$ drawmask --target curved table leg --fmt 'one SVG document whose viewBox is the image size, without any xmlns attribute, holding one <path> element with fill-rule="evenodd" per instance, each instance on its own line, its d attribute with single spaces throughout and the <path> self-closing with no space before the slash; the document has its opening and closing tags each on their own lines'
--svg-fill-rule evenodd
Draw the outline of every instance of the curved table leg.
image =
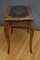
<svg viewBox="0 0 40 60">
<path fill-rule="evenodd" d="M 8 55 L 10 52 L 10 40 L 9 36 L 9 32 L 8 28 L 9 30 L 8 26 L 5 26 L 4 29 L 5 36 L 7 40 L 8 48 Z"/>
<path fill-rule="evenodd" d="M 27 31 L 29 34 L 29 27 L 27 27 Z"/>
<path fill-rule="evenodd" d="M 34 33 L 34 28 L 33 30 L 32 25 L 30 25 L 30 43 L 29 41 L 30 45 L 30 53 L 32 53 L 32 41 Z"/>
<path fill-rule="evenodd" d="M 13 32 L 13 25 L 11 28 L 11 35 Z"/>
</svg>

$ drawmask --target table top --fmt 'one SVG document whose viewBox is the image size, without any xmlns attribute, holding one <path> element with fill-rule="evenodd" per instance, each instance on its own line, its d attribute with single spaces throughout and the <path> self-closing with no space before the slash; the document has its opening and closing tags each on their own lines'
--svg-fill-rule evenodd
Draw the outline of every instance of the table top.
<svg viewBox="0 0 40 60">
<path fill-rule="evenodd" d="M 3 18 L 6 21 L 7 20 L 8 21 L 8 20 L 13 20 L 13 21 L 16 21 L 16 20 L 29 20 L 30 21 L 30 20 L 33 20 L 33 17 L 32 17 L 32 9 L 31 9 L 31 6 L 8 6 L 5 10 L 4 12 L 4 15 Z M 13 9 L 13 12 L 10 10 Z M 28 11 L 24 13 L 24 11 Z M 25 10 L 24 8 L 26 8 Z M 10 14 L 10 12 L 12 13 Z M 15 15 L 12 15 L 15 14 Z M 20 14 L 21 13 L 21 14 Z M 24 15 L 23 15 L 24 14 Z M 26 14 L 26 15 L 25 15 Z"/>
</svg>

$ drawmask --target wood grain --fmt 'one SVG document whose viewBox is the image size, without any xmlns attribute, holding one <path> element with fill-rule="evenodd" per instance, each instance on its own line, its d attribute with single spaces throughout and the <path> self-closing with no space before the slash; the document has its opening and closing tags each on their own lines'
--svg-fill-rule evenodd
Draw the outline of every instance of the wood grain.
<svg viewBox="0 0 40 60">
<path fill-rule="evenodd" d="M 40 31 L 36 31 L 36 29 L 34 32 L 33 43 L 32 42 L 33 46 L 32 44 L 33 48 L 32 46 L 33 52 L 33 54 L 30 54 L 29 45 L 29 39 L 30 35 L 26 32 L 28 31 L 24 29 L 25 30 L 21 29 L 14 29 L 13 32 L 12 37 L 10 33 L 10 38 L 11 44 L 10 42 L 11 50 L 9 56 L 7 53 L 7 45 L 6 40 L 3 29 L 4 29 L 4 27 L 0 27 L 0 58 L 2 56 L 3 59 L 1 60 L 5 59 L 3 60 L 40 60 Z M 9 32 L 10 32 L 10 31 L 9 30 Z M 15 39 L 15 37 L 16 37 L 16 38 Z M 1 54 L 1 52 L 2 52 L 2 53 Z M 3 56 L 4 56 L 4 57 L 3 58 Z"/>
</svg>

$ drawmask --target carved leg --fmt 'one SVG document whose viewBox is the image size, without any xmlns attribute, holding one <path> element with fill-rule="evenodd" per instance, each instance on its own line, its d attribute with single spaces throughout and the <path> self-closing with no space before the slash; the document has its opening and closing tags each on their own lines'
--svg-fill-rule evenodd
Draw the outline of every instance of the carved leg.
<svg viewBox="0 0 40 60">
<path fill-rule="evenodd" d="M 13 32 L 13 25 L 11 28 L 11 35 Z"/>
<path fill-rule="evenodd" d="M 29 28 L 28 26 L 27 31 L 29 34 Z"/>
<path fill-rule="evenodd" d="M 32 25 L 30 25 L 30 53 L 32 53 L 32 41 L 34 33 L 34 31 L 32 27 Z"/>
<path fill-rule="evenodd" d="M 8 48 L 8 55 L 10 52 L 10 38 L 9 37 L 8 26 L 5 26 L 4 29 L 5 36 L 7 40 Z"/>
</svg>

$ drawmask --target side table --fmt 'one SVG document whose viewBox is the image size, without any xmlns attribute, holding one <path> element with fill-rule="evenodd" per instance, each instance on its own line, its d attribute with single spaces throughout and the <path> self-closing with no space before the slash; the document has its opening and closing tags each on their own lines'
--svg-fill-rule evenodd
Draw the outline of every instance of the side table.
<svg viewBox="0 0 40 60">
<path fill-rule="evenodd" d="M 27 29 L 29 33 L 30 32 L 30 39 L 29 39 L 30 41 L 29 42 L 30 53 L 32 53 L 32 39 L 33 39 L 34 29 L 32 28 L 32 21 L 33 21 L 33 17 L 32 17 L 32 10 L 30 6 L 26 6 L 27 8 L 28 15 L 24 17 L 13 17 L 13 16 L 9 16 L 10 11 L 11 7 L 13 7 L 13 6 L 8 6 L 8 8 L 5 10 L 4 16 L 3 18 L 5 22 L 5 26 L 4 26 L 4 33 L 5 33 L 5 36 L 7 41 L 7 45 L 8 45 L 8 55 L 10 53 L 10 37 L 9 37 L 9 28 L 11 27 L 11 34 L 13 32 L 13 28 L 22 28 L 22 29 Z M 19 12 L 18 13 L 16 12 L 17 14 L 19 14 Z M 17 10 L 18 11 L 18 10 Z M 18 16 L 19 16 L 19 15 Z"/>
</svg>

